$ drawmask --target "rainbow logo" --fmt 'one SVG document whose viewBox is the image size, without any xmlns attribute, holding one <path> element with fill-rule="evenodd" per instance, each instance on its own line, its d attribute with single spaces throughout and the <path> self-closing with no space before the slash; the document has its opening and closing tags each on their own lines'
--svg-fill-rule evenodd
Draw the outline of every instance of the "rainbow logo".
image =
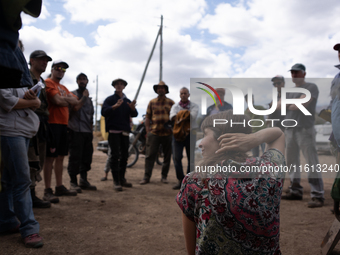
<svg viewBox="0 0 340 255">
<path fill-rule="evenodd" d="M 211 86 L 207 84 L 200 82 L 196 82 L 198 83 L 205 86 L 211 90 L 212 90 L 219 100 L 221 106 L 222 105 L 223 105 L 220 97 L 215 89 Z M 211 98 L 212 98 L 214 102 L 216 107 L 217 107 L 217 103 L 213 95 L 207 90 L 203 88 L 199 87 L 196 87 L 199 89 L 204 91 L 208 94 L 209 94 Z"/>
</svg>

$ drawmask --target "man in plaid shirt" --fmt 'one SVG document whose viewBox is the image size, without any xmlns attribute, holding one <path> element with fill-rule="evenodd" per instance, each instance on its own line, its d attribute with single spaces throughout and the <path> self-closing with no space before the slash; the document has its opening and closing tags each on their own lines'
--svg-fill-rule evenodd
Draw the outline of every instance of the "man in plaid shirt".
<svg viewBox="0 0 340 255">
<path fill-rule="evenodd" d="M 153 168 L 157 155 L 160 144 L 162 145 L 163 149 L 164 157 L 164 161 L 162 167 L 162 173 L 161 182 L 166 184 L 167 182 L 168 184 L 167 177 L 169 171 L 171 156 L 172 130 L 165 125 L 169 120 L 169 116 L 171 108 L 174 103 L 175 102 L 164 95 L 169 93 L 169 89 L 167 85 L 162 81 L 160 81 L 159 84 L 153 86 L 154 91 L 158 94 L 158 97 L 151 100 L 148 105 L 147 110 L 145 122 L 145 126 L 147 134 L 146 150 L 145 159 L 145 172 L 143 180 L 139 183 L 142 185 L 149 183 L 152 173 Z"/>
</svg>

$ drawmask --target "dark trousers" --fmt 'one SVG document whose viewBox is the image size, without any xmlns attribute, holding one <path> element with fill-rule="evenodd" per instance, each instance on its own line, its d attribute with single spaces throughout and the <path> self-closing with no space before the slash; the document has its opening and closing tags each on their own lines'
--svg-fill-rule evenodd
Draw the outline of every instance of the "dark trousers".
<svg viewBox="0 0 340 255">
<path fill-rule="evenodd" d="M 111 133 L 110 132 L 108 142 L 109 140 L 109 145 L 111 149 L 111 162 L 110 166 L 113 178 L 115 185 L 119 185 L 123 184 L 126 180 L 125 179 L 125 175 L 128 156 L 129 140 L 129 136 L 126 136 L 121 133 L 115 134 L 117 133 Z"/>
<path fill-rule="evenodd" d="M 175 137 L 174 139 L 173 137 L 173 159 L 176 171 L 176 177 L 181 183 L 185 176 L 182 164 L 183 152 L 184 146 L 185 148 L 188 161 L 187 174 L 192 171 L 193 171 L 194 167 L 194 161 L 196 137 L 196 131 L 192 131 L 191 134 L 186 137 L 184 141 L 176 141 Z"/>
<path fill-rule="evenodd" d="M 93 144 L 92 146 L 93 135 L 92 133 L 80 132 L 75 132 L 70 129 L 68 134 L 69 142 L 69 155 L 68 172 L 70 176 L 71 182 L 77 183 L 77 175 L 80 174 L 81 178 L 87 180 L 87 173 L 91 168 L 92 159 L 93 151 Z"/>
<path fill-rule="evenodd" d="M 148 132 L 146 145 L 145 162 L 145 170 L 144 179 L 148 180 L 151 178 L 152 172 L 154 165 L 159 149 L 160 144 L 162 145 L 164 156 L 164 161 L 162 165 L 162 178 L 167 178 L 168 172 L 169 172 L 171 157 L 171 153 L 172 135 L 164 136 L 160 136 L 149 133 Z"/>
<path fill-rule="evenodd" d="M 190 171 L 190 135 L 188 135 L 185 139 L 184 141 L 176 141 L 176 140 L 173 136 L 173 159 L 175 167 L 177 180 L 178 179 L 180 182 L 184 179 L 183 164 L 182 166 L 183 150 L 185 146 L 185 148 L 188 161 L 187 173 L 191 172 Z"/>
</svg>

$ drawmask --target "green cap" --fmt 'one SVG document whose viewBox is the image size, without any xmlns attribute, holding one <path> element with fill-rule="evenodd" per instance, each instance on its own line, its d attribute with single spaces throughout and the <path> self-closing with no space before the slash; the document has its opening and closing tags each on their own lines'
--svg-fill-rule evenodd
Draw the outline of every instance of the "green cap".
<svg viewBox="0 0 340 255">
<path fill-rule="evenodd" d="M 296 63 L 296 64 L 292 66 L 292 68 L 288 71 L 305 71 L 306 69 L 304 65 L 300 63 Z"/>
</svg>

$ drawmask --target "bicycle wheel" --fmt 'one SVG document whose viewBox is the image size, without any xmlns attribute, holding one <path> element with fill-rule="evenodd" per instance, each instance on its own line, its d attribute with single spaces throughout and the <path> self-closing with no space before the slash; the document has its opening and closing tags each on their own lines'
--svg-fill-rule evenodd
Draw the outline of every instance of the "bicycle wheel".
<svg viewBox="0 0 340 255">
<path fill-rule="evenodd" d="M 164 154 L 163 152 L 162 145 L 160 145 L 158 153 L 156 158 L 156 162 L 158 165 L 162 165 L 164 161 Z"/>
<path fill-rule="evenodd" d="M 136 146 L 133 146 L 129 152 L 128 157 L 127 167 L 132 167 L 138 160 L 139 156 L 139 152 Z"/>
</svg>

